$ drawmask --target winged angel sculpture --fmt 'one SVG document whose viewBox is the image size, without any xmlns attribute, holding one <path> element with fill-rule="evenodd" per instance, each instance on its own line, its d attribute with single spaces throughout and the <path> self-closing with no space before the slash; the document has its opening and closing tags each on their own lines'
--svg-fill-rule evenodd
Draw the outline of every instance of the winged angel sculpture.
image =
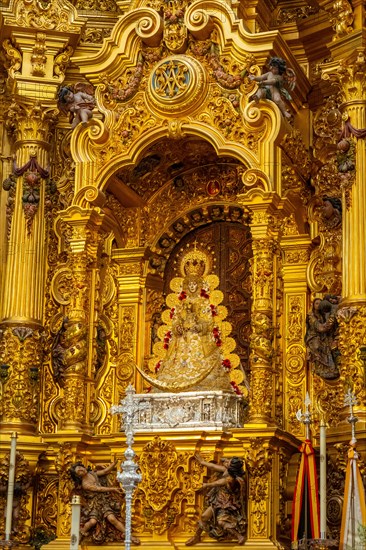
<svg viewBox="0 0 366 550">
<path fill-rule="evenodd" d="M 92 85 L 85 82 L 80 82 L 70 86 L 64 86 L 59 89 L 58 96 L 58 109 L 65 115 L 69 113 L 71 126 L 73 130 L 80 122 L 85 126 L 92 117 L 92 112 L 95 106 L 94 90 Z"/>
<path fill-rule="evenodd" d="M 269 63 L 269 71 L 266 73 L 260 76 L 249 75 L 249 79 L 259 83 L 259 87 L 255 94 L 251 96 L 250 100 L 258 102 L 261 99 L 269 99 L 276 103 L 284 117 L 288 119 L 291 118 L 291 114 L 287 109 L 284 100 L 292 100 L 290 92 L 294 90 L 296 82 L 296 75 L 292 68 L 287 68 L 285 60 L 281 58 L 273 57 Z"/>
</svg>

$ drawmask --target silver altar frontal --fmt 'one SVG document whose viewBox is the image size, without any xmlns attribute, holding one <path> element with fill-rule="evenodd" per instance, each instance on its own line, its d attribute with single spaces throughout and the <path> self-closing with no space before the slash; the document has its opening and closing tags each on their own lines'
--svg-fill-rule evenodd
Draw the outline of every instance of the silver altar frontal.
<svg viewBox="0 0 366 550">
<path fill-rule="evenodd" d="M 209 428 L 211 430 L 220 430 L 243 426 L 246 408 L 246 403 L 241 396 L 237 396 L 234 392 L 218 391 L 194 391 L 192 392 L 170 393 L 166 392 L 162 393 L 135 394 L 134 399 L 136 405 L 135 432 L 150 431 L 158 431 L 162 429 L 174 429 L 185 430 Z"/>
</svg>

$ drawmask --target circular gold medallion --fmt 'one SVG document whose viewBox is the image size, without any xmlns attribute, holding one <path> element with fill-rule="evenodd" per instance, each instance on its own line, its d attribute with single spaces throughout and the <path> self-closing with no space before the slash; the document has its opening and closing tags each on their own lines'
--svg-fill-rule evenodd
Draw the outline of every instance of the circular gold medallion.
<svg viewBox="0 0 366 550">
<path fill-rule="evenodd" d="M 195 109 L 195 106 L 199 107 L 202 102 L 202 97 L 205 91 L 205 81 L 202 67 L 198 61 L 187 56 L 180 55 L 166 58 L 157 64 L 151 74 L 148 89 L 148 97 L 154 108 L 156 110 L 163 114 L 175 116 L 178 113 L 182 114 Z"/>
</svg>

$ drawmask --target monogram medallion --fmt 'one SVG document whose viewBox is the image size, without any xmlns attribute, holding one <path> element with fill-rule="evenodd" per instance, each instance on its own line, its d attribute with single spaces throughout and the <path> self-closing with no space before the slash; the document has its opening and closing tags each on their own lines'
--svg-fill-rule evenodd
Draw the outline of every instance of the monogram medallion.
<svg viewBox="0 0 366 550">
<path fill-rule="evenodd" d="M 170 98 L 177 97 L 184 93 L 190 87 L 191 76 L 189 68 L 187 64 L 178 60 L 169 60 L 160 65 L 153 74 L 152 83 L 154 91 L 159 97 L 166 98 Z"/>
<path fill-rule="evenodd" d="M 179 112 L 193 110 L 201 104 L 203 95 L 205 92 L 205 79 L 202 67 L 198 61 L 187 56 L 182 55 L 166 58 L 159 62 L 151 74 L 148 92 L 148 97 L 153 107 L 161 113 L 176 115 Z"/>
</svg>

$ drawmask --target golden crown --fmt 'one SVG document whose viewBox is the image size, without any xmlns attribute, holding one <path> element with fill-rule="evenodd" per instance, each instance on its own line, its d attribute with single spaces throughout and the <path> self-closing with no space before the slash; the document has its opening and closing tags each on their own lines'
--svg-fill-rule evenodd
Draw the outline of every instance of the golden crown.
<svg viewBox="0 0 366 550">
<path fill-rule="evenodd" d="M 193 249 L 186 252 L 182 258 L 180 266 L 180 270 L 183 277 L 191 276 L 202 277 L 208 273 L 209 268 L 210 264 L 210 260 L 207 254 L 203 251 L 197 248 L 197 244 L 195 241 Z"/>
</svg>

